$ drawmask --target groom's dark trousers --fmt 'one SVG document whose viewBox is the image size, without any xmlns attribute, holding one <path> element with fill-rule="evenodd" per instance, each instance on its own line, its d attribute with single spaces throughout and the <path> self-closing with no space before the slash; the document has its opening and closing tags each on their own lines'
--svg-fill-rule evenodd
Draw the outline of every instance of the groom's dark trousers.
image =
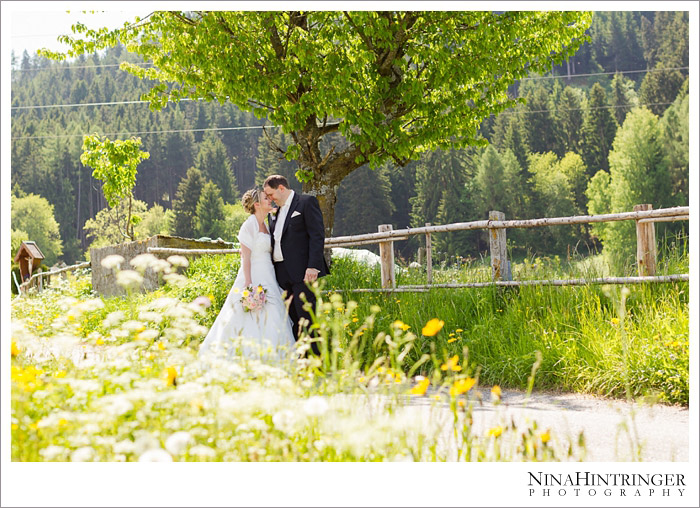
<svg viewBox="0 0 700 508">
<path fill-rule="evenodd" d="M 293 296 L 289 311 L 290 317 L 293 321 L 294 333 L 297 340 L 300 336 L 299 318 L 306 318 L 311 325 L 310 314 L 303 309 L 304 302 L 301 298 L 302 293 L 315 310 L 316 298 L 303 280 L 307 268 L 314 268 L 319 271 L 318 278 L 327 275 L 329 270 L 324 257 L 324 227 L 322 213 L 317 199 L 313 196 L 294 193 L 282 229 L 280 245 L 284 261 L 274 263 L 277 280 L 281 288 L 287 292 L 287 298 Z M 274 252 L 276 223 L 273 219 L 270 223 L 272 248 Z M 316 355 L 321 353 L 317 343 L 312 343 L 312 350 Z M 315 332 L 310 335 L 315 336 Z"/>
</svg>

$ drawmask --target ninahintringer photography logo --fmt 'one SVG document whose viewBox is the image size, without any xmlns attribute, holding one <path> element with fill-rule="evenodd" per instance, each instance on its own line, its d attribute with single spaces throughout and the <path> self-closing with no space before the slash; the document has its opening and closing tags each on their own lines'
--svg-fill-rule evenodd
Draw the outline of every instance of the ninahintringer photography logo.
<svg viewBox="0 0 700 508">
<path fill-rule="evenodd" d="M 579 497 L 592 497 L 596 496 L 609 497 L 649 497 L 653 496 L 668 497 L 681 497 L 685 494 L 686 486 L 684 474 L 671 473 L 597 473 L 585 472 L 564 473 L 527 472 L 528 496 L 533 497 L 562 497 L 566 496 Z"/>
</svg>

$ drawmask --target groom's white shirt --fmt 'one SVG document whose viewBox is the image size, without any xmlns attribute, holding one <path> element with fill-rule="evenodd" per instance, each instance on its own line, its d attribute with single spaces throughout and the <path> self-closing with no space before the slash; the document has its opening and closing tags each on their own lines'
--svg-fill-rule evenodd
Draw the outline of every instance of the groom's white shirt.
<svg viewBox="0 0 700 508">
<path fill-rule="evenodd" d="M 293 198 L 295 193 L 292 189 L 284 205 L 282 206 L 277 214 L 274 232 L 275 243 L 273 255 L 273 261 L 280 262 L 284 260 L 281 248 L 281 237 L 287 215 Z"/>
</svg>

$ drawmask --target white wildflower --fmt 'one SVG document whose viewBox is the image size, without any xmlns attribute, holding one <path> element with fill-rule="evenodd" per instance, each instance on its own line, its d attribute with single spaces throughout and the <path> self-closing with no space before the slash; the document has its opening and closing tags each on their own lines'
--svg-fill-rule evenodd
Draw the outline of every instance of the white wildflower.
<svg viewBox="0 0 700 508">
<path fill-rule="evenodd" d="M 71 462 L 85 462 L 92 461 L 94 457 L 95 453 L 94 449 L 89 446 L 84 446 L 77 449 L 72 452 L 70 458 Z"/>
<path fill-rule="evenodd" d="M 113 416 L 120 416 L 134 409 L 134 405 L 129 399 L 122 395 L 114 397 L 111 401 L 109 405 L 104 409 Z"/>
<path fill-rule="evenodd" d="M 163 320 L 163 316 L 161 313 L 152 311 L 141 311 L 138 316 L 141 320 L 152 322 L 158 324 Z"/>
<path fill-rule="evenodd" d="M 216 455 L 216 451 L 210 447 L 203 445 L 198 445 L 191 447 L 188 453 L 190 456 L 194 456 L 202 458 L 214 458 Z"/>
<path fill-rule="evenodd" d="M 156 338 L 160 335 L 160 332 L 156 330 L 152 329 L 146 329 L 138 334 L 138 338 L 141 339 L 145 340 L 150 341 Z"/>
<path fill-rule="evenodd" d="M 110 312 L 102 322 L 103 326 L 107 328 L 111 328 L 117 325 L 123 321 L 126 317 L 125 313 L 120 310 Z"/>
<path fill-rule="evenodd" d="M 102 259 L 101 264 L 105 269 L 111 270 L 115 268 L 120 268 L 121 264 L 125 261 L 124 257 L 114 254 L 113 255 L 109 255 Z"/>
<path fill-rule="evenodd" d="M 177 255 L 172 255 L 167 258 L 167 261 L 172 265 L 178 267 L 186 267 L 190 264 L 187 258 L 183 256 Z"/>
<path fill-rule="evenodd" d="M 188 280 L 185 276 L 175 273 L 168 273 L 163 276 L 163 279 L 169 284 L 173 286 L 178 287 L 182 286 L 186 284 Z"/>
<path fill-rule="evenodd" d="M 160 273 L 162 272 L 166 274 L 171 272 L 171 266 L 169 262 L 165 260 L 160 259 L 156 259 L 151 265 L 151 269 L 156 273 Z"/>
<path fill-rule="evenodd" d="M 304 402 L 303 406 L 303 410 L 307 415 L 312 416 L 320 416 L 324 414 L 328 409 L 328 403 L 324 397 L 318 396 L 313 396 Z"/>
<path fill-rule="evenodd" d="M 150 309 L 166 309 L 179 304 L 179 300 L 169 297 L 162 297 L 157 299 L 150 302 L 147 307 Z"/>
<path fill-rule="evenodd" d="M 166 450 L 175 456 L 180 455 L 194 442 L 194 439 L 189 432 L 179 431 L 172 434 L 166 439 L 165 446 Z"/>
<path fill-rule="evenodd" d="M 135 452 L 135 444 L 129 439 L 125 439 L 113 445 L 113 452 L 119 454 L 127 454 Z"/>
<path fill-rule="evenodd" d="M 166 451 L 160 448 L 148 450 L 141 454 L 138 459 L 139 462 L 172 462 L 173 460 L 171 455 Z"/>
<path fill-rule="evenodd" d="M 153 265 L 158 259 L 152 254 L 148 253 L 144 253 L 136 256 L 130 261 L 130 265 L 143 274 L 147 268 Z"/>
<path fill-rule="evenodd" d="M 283 410 L 275 413 L 272 418 L 273 425 L 279 430 L 287 434 L 292 434 L 296 426 L 297 420 L 296 414 L 290 410 Z"/>
<path fill-rule="evenodd" d="M 117 273 L 116 282 L 121 286 L 126 289 L 134 289 L 139 288 L 143 281 L 143 278 L 138 272 L 131 270 L 124 270 Z"/>
<path fill-rule="evenodd" d="M 51 461 L 56 459 L 64 455 L 67 450 L 65 447 L 55 445 L 51 445 L 39 451 L 39 454 L 47 461 Z"/>
<path fill-rule="evenodd" d="M 130 332 L 136 332 L 144 329 L 145 325 L 141 322 L 136 320 L 131 320 L 124 322 L 121 326 L 121 328 Z"/>
</svg>

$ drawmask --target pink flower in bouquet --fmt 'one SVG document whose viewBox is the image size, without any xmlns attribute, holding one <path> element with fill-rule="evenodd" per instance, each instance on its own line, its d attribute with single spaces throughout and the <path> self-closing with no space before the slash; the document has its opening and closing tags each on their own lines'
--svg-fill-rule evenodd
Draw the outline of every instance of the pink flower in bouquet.
<svg viewBox="0 0 700 508">
<path fill-rule="evenodd" d="M 242 293 L 241 302 L 243 309 L 247 312 L 257 312 L 263 307 L 267 299 L 266 294 L 267 290 L 260 285 L 256 286 L 249 286 L 243 289 Z"/>
</svg>

